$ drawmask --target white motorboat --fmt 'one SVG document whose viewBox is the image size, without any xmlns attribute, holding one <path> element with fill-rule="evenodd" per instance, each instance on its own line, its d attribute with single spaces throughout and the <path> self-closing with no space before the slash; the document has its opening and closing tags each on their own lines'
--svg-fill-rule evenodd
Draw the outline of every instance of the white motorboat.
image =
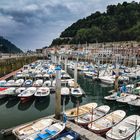
<svg viewBox="0 0 140 140">
<path fill-rule="evenodd" d="M 71 95 L 74 96 L 82 96 L 83 94 L 82 89 L 79 87 L 75 88 L 71 88 Z"/>
<path fill-rule="evenodd" d="M 32 86 L 33 80 L 29 79 L 25 81 L 24 84 L 25 87 L 29 87 Z"/>
<path fill-rule="evenodd" d="M 48 80 L 43 83 L 43 87 L 51 87 L 51 85 L 52 85 L 50 80 Z"/>
<path fill-rule="evenodd" d="M 40 131 L 38 131 L 34 133 L 31 135 L 30 135 L 23 140 L 48 140 L 52 139 L 62 132 L 65 128 L 65 124 L 61 122 L 57 122 L 55 123 L 51 125 L 50 125 L 44 129 L 43 129 Z"/>
<path fill-rule="evenodd" d="M 99 78 L 101 81 L 102 82 L 106 84 L 114 84 L 115 80 L 112 76 L 99 76 Z"/>
<path fill-rule="evenodd" d="M 15 80 L 8 80 L 5 85 L 6 87 L 10 87 L 15 85 Z"/>
<path fill-rule="evenodd" d="M 127 103 L 132 106 L 140 107 L 140 96 L 137 96 L 138 97 L 134 100 Z"/>
<path fill-rule="evenodd" d="M 34 87 L 30 87 L 28 88 L 22 92 L 20 92 L 22 93 L 17 96 L 20 97 L 20 98 L 22 102 L 26 102 L 26 101 L 30 100 L 31 97 L 35 94 L 36 90 L 36 88 Z"/>
<path fill-rule="evenodd" d="M 33 83 L 34 88 L 35 87 L 41 87 L 43 83 L 43 80 L 41 79 L 39 79 L 37 80 Z"/>
<path fill-rule="evenodd" d="M 128 94 L 126 93 L 114 92 L 114 93 L 108 96 L 105 96 L 104 99 L 112 101 L 123 98 L 124 97 L 128 96 Z"/>
<path fill-rule="evenodd" d="M 104 116 L 109 112 L 110 108 L 110 107 L 106 105 L 101 105 L 103 106 L 100 106 L 92 110 L 92 112 L 88 113 L 85 114 L 76 118 L 75 119 L 75 123 L 80 125 L 84 125 L 85 126 L 92 122 L 97 120 L 98 119 L 99 119 Z"/>
<path fill-rule="evenodd" d="M 22 86 L 23 82 L 24 84 L 24 79 L 19 79 L 15 81 L 14 86 Z"/>
<path fill-rule="evenodd" d="M 47 97 L 50 93 L 50 89 L 47 87 L 41 87 L 39 88 L 38 88 L 34 95 L 35 97 L 42 98 Z"/>
<path fill-rule="evenodd" d="M 70 91 L 68 87 L 62 87 L 61 90 L 61 95 L 65 96 L 66 95 L 70 95 Z"/>
<path fill-rule="evenodd" d="M 65 113 L 69 120 L 70 119 L 71 120 L 78 116 L 81 116 L 87 113 L 92 111 L 93 108 L 94 110 L 97 106 L 97 103 L 87 103 L 89 104 L 82 105 L 76 108 L 72 108 L 72 109 L 66 111 Z"/>
<path fill-rule="evenodd" d="M 50 75 L 48 74 L 44 74 L 43 77 L 44 80 L 47 81 L 45 80 L 50 80 Z"/>
<path fill-rule="evenodd" d="M 136 99 L 137 97 L 137 95 L 130 94 L 130 95 L 117 99 L 116 101 L 122 103 L 127 103 Z"/>
<path fill-rule="evenodd" d="M 16 88 L 14 87 L 9 87 L 4 90 L 2 90 L 1 95 L 6 95 L 7 96 L 14 95 L 16 93 L 14 92 Z"/>
<path fill-rule="evenodd" d="M 6 80 L 0 80 L 0 87 L 4 87 L 6 84 Z"/>
<path fill-rule="evenodd" d="M 26 89 L 25 87 L 20 87 L 15 90 L 15 94 L 18 95 Z"/>
<path fill-rule="evenodd" d="M 7 96 L 6 95 L 2 93 L 6 93 L 4 92 L 9 88 L 4 87 L 0 87 L 0 99 L 1 99 Z"/>
<path fill-rule="evenodd" d="M 106 133 L 106 136 L 108 140 L 129 140 L 132 136 L 137 130 L 140 126 L 140 116 L 136 115 L 132 115 L 130 116 L 129 116 L 123 120 L 118 124 L 115 126 L 110 130 Z"/>
<path fill-rule="evenodd" d="M 19 140 L 24 140 L 29 136 L 37 132 L 38 133 L 46 128 L 51 125 L 54 121 L 52 119 L 46 118 L 42 118 L 44 119 L 40 119 L 36 121 L 34 121 L 30 123 L 28 123 L 24 125 L 18 126 L 20 127 L 15 127 L 12 132 Z M 32 139 L 27 139 L 30 140 Z"/>
<path fill-rule="evenodd" d="M 123 120 L 126 114 L 123 110 L 118 110 L 114 111 L 99 119 L 93 122 L 92 122 L 88 125 L 88 129 L 94 132 L 95 133 L 103 135 L 104 134 L 108 131 L 114 126 Z"/>
</svg>

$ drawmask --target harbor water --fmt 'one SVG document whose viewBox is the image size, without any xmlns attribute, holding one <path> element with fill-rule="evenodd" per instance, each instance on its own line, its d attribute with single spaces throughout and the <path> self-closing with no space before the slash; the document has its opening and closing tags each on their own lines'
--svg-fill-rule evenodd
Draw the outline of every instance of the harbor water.
<svg viewBox="0 0 140 140">
<path fill-rule="evenodd" d="M 52 94 L 42 102 L 38 102 L 37 100 L 33 99 L 28 102 L 24 103 L 20 103 L 20 101 L 18 99 L 14 100 L 4 99 L 0 99 L 0 129 L 4 129 L 8 128 L 21 124 L 31 121 L 36 119 L 54 114 L 55 100 L 55 94 Z M 80 75 L 78 75 L 78 82 L 83 90 L 85 91 L 85 96 L 78 99 L 73 97 L 66 98 L 65 103 L 65 108 L 67 109 L 71 108 L 76 107 L 78 101 L 81 104 L 79 105 L 85 104 L 91 102 L 95 102 L 99 105 L 108 104 L 111 108 L 110 112 L 111 111 L 119 109 L 126 111 L 127 115 L 127 116 L 133 114 L 139 114 L 140 116 L 140 109 L 138 108 L 133 108 L 126 104 L 120 104 L 114 101 L 115 102 L 111 102 L 104 100 L 104 96 L 109 95 L 108 91 L 112 90 L 114 88 L 111 86 L 102 84 L 99 82 L 94 81 L 91 79 L 87 79 Z M 12 136 L 3 137 L 0 133 L 0 140 L 14 140 L 16 139 Z M 71 71 L 69 73 L 73 75 Z M 62 98 L 62 102 L 63 104 L 63 100 Z"/>
</svg>

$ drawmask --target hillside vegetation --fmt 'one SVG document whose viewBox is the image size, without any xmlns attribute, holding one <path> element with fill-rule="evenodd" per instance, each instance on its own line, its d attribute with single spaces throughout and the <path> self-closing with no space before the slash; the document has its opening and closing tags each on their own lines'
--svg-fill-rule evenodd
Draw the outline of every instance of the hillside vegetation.
<svg viewBox="0 0 140 140">
<path fill-rule="evenodd" d="M 51 45 L 71 44 L 86 43 L 104 42 L 123 41 L 140 41 L 140 3 L 134 2 L 134 1 L 130 3 L 124 2 L 122 4 L 118 3 L 117 5 L 111 5 L 107 6 L 107 8 L 106 12 L 102 13 L 98 11 L 85 18 L 81 19 L 74 23 L 69 27 L 62 32 L 59 38 L 54 39 Z"/>
<path fill-rule="evenodd" d="M 6 39 L 0 36 L 0 52 L 3 53 L 20 53 L 23 51 L 17 47 L 9 41 Z"/>
</svg>

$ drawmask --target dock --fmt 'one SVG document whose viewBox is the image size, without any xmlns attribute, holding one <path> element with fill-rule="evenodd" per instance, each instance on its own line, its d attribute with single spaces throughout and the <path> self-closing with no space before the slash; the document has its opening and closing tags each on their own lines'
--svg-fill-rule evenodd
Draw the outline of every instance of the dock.
<svg viewBox="0 0 140 140">
<path fill-rule="evenodd" d="M 88 130 L 70 121 L 68 121 L 66 125 L 66 130 L 68 128 L 72 130 L 80 135 L 81 140 L 106 140 L 106 139 Z"/>
<path fill-rule="evenodd" d="M 106 139 L 86 129 L 70 121 L 67 121 L 66 124 L 66 128 L 64 129 L 68 130 L 72 130 L 78 134 L 80 135 L 80 139 L 83 140 L 106 140 Z M 2 129 L 0 132 L 3 136 L 7 136 L 12 135 L 12 130 L 16 128 L 17 127 L 19 127 L 23 125 L 25 125 L 28 123 L 24 123 L 26 124 L 22 124 L 11 128 L 6 129 Z M 45 118 L 50 118 L 57 122 L 58 121 L 60 120 L 56 120 L 54 117 L 54 115 L 50 115 L 52 116 L 44 117 L 40 118 L 36 120 L 33 121 L 35 121 Z M 32 122 L 27 122 L 30 123 Z"/>
<path fill-rule="evenodd" d="M 21 68 L 8 74 L 0 78 L 0 80 L 5 80 L 13 76 L 18 72 L 23 69 Z"/>
</svg>

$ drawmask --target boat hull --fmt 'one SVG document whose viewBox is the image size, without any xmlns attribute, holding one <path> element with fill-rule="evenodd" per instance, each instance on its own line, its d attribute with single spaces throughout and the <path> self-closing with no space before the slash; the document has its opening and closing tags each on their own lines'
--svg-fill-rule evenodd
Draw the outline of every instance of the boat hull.
<svg viewBox="0 0 140 140">
<path fill-rule="evenodd" d="M 111 127 L 109 128 L 104 129 L 100 130 L 94 130 L 88 127 L 89 130 L 95 133 L 100 135 L 104 135 L 105 133 L 111 129 Z M 94 125 L 94 124 L 93 123 L 93 125 Z"/>
<path fill-rule="evenodd" d="M 130 138 L 134 135 L 129 135 L 131 136 L 121 139 L 120 138 L 118 139 L 111 138 L 107 136 L 106 137 L 107 140 L 130 140 Z"/>
</svg>

